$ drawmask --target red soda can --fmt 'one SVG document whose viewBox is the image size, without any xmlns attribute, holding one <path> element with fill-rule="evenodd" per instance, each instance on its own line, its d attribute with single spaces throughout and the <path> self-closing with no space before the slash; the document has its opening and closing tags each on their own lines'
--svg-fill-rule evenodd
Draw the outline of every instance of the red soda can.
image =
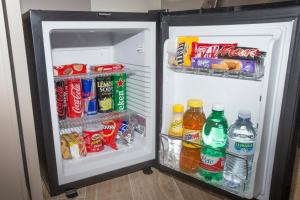
<svg viewBox="0 0 300 200">
<path fill-rule="evenodd" d="M 57 112 L 59 120 L 63 120 L 66 119 L 66 115 L 67 109 L 66 111 L 67 105 L 66 98 L 66 87 L 65 82 L 66 81 L 63 80 L 55 82 L 56 98 Z"/>
<path fill-rule="evenodd" d="M 67 114 L 69 118 L 78 118 L 82 117 L 83 113 L 83 107 L 82 92 L 81 81 L 78 77 L 77 79 L 68 79 L 67 82 L 67 97 L 68 101 L 67 110 Z"/>
</svg>

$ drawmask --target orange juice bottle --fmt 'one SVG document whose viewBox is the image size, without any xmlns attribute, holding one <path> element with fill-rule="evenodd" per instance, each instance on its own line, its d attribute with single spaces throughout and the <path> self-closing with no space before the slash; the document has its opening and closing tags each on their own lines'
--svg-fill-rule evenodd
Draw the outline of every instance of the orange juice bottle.
<svg viewBox="0 0 300 200">
<path fill-rule="evenodd" d="M 183 137 L 182 147 L 180 155 L 180 161 L 179 165 L 181 170 L 188 173 L 194 173 L 198 170 L 200 159 L 200 149 L 202 130 L 204 124 L 206 120 L 205 114 L 203 112 L 203 104 L 202 100 L 194 99 L 189 99 L 188 102 L 188 110 L 184 113 L 183 120 Z"/>
</svg>

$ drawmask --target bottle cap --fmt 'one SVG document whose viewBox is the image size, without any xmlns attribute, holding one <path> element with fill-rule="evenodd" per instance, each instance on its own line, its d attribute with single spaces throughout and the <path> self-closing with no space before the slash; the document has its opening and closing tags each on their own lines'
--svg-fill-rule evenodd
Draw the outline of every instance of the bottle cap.
<svg viewBox="0 0 300 200">
<path fill-rule="evenodd" d="M 251 117 L 251 112 L 247 110 L 240 110 L 238 114 L 238 117 L 244 119 L 250 119 Z"/>
<path fill-rule="evenodd" d="M 173 112 L 180 113 L 180 112 L 184 112 L 184 106 L 181 104 L 174 104 L 173 107 Z"/>
<path fill-rule="evenodd" d="M 217 111 L 224 111 L 224 106 L 220 104 L 213 104 L 213 106 L 212 110 Z"/>
<path fill-rule="evenodd" d="M 203 107 L 203 101 L 199 99 L 189 99 L 188 102 L 188 106 L 190 107 L 194 107 L 198 108 Z"/>
</svg>

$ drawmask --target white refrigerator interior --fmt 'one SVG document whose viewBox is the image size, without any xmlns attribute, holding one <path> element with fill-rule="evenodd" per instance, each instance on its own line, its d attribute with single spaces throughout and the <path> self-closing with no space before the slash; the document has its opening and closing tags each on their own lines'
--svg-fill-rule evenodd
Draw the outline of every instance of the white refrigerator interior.
<svg viewBox="0 0 300 200">
<path fill-rule="evenodd" d="M 155 101 L 156 95 L 155 91 L 156 49 L 156 22 L 108 22 L 104 21 L 100 22 L 92 22 L 48 21 L 42 23 L 45 56 L 46 60 L 49 94 L 51 109 L 52 123 L 59 185 L 64 184 L 130 166 L 147 161 L 155 159 Z M 135 112 L 146 119 L 146 137 L 137 135 L 132 145 L 128 147 L 120 147 L 119 150 L 113 150 L 106 146 L 104 151 L 96 153 L 89 153 L 88 157 L 70 160 L 63 160 L 61 155 L 59 122 L 57 116 L 55 90 L 53 72 L 53 66 L 73 63 L 82 63 L 90 65 L 101 64 L 120 63 L 124 64 L 126 70 L 130 70 L 134 74 L 127 78 L 127 103 L 128 110 Z"/>
<path fill-rule="evenodd" d="M 238 111 L 247 109 L 251 111 L 251 120 L 257 130 L 256 148 L 250 180 L 249 187 L 237 195 L 248 198 L 269 199 L 269 192 L 271 183 L 272 171 L 277 134 L 286 74 L 293 26 L 293 21 L 289 22 L 285 22 L 258 24 L 225 25 L 211 26 L 176 26 L 169 28 L 169 39 L 165 42 L 164 49 L 163 84 L 163 103 L 162 120 L 163 118 L 161 133 L 167 134 L 172 112 L 172 105 L 177 103 L 184 104 L 186 109 L 188 99 L 202 99 L 204 103 L 204 111 L 207 118 L 210 115 L 213 102 L 225 105 L 225 115 L 230 126 L 237 118 Z M 176 52 L 177 36 L 199 36 L 201 43 L 238 43 L 239 46 L 257 48 L 268 53 L 264 62 L 265 69 L 263 77 L 259 80 L 249 80 L 203 75 L 188 73 L 181 73 L 170 70 L 168 62 L 168 55 Z"/>
</svg>

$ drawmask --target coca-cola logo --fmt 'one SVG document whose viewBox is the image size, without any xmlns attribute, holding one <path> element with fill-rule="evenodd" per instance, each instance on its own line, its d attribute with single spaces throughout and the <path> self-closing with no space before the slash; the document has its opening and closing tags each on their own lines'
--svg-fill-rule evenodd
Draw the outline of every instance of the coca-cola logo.
<svg viewBox="0 0 300 200">
<path fill-rule="evenodd" d="M 63 87 L 57 87 L 56 90 L 56 95 L 57 107 L 57 111 L 59 116 L 63 116 L 64 114 L 64 91 Z"/>
<path fill-rule="evenodd" d="M 72 110 L 76 113 L 80 114 L 82 112 L 82 108 L 81 93 L 81 85 L 76 83 L 77 84 L 71 84 L 71 95 L 73 98 Z"/>
</svg>

